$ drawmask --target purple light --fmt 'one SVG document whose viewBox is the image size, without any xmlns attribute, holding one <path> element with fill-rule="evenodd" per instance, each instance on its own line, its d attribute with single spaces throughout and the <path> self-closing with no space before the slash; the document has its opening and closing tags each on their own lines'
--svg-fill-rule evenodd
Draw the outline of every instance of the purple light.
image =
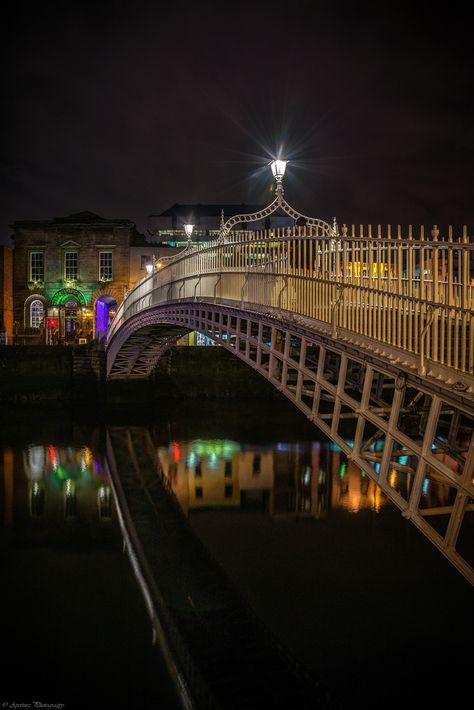
<svg viewBox="0 0 474 710">
<path fill-rule="evenodd" d="M 109 307 L 107 303 L 101 298 L 97 300 L 95 306 L 95 336 L 99 339 L 102 335 L 105 341 L 108 327 L 108 315 Z"/>
</svg>

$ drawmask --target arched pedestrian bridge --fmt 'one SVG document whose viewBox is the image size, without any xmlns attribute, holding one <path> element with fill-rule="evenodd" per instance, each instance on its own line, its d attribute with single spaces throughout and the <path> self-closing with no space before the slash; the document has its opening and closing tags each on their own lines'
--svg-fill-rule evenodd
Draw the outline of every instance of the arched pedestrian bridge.
<svg viewBox="0 0 474 710">
<path fill-rule="evenodd" d="M 435 228 L 430 236 L 396 231 L 341 229 L 313 220 L 311 226 L 269 231 L 222 231 L 219 240 L 184 250 L 137 284 L 125 297 L 110 328 L 107 349 L 107 378 L 148 378 L 161 355 L 185 332 L 199 330 L 239 357 L 279 389 L 359 466 L 380 485 L 383 491 L 429 538 L 470 582 L 474 582 L 472 549 L 469 545 L 474 515 L 474 375 L 474 288 L 471 284 L 474 244 L 470 244 L 466 232 L 457 240 L 450 231 L 443 241 Z M 430 506 L 424 492 L 432 480 L 445 485 L 445 505 Z"/>
</svg>

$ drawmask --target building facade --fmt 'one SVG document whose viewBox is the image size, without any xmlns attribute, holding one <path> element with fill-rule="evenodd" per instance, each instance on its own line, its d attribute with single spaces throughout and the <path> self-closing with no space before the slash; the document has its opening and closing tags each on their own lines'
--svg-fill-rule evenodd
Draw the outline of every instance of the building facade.
<svg viewBox="0 0 474 710">
<path fill-rule="evenodd" d="M 126 291 L 146 274 L 146 265 L 163 252 L 170 253 L 168 248 L 157 249 L 138 232 L 134 223 L 125 219 L 105 219 L 90 212 L 82 212 L 68 217 L 39 221 L 17 221 L 12 225 L 14 233 L 13 303 L 15 343 L 80 344 L 95 339 L 105 339 L 110 322 Z"/>
</svg>

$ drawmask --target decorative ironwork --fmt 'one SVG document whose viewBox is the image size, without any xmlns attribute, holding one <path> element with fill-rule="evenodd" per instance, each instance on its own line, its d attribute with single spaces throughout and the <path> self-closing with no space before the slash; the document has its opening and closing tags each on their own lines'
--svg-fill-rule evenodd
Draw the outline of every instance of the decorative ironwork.
<svg viewBox="0 0 474 710">
<path fill-rule="evenodd" d="M 335 217 L 333 227 L 327 222 L 321 219 L 307 216 L 291 207 L 284 197 L 284 190 L 282 182 L 283 175 L 277 174 L 275 176 L 276 181 L 275 198 L 269 205 L 262 210 L 254 213 L 246 213 L 232 216 L 224 224 L 222 212 L 220 233 L 218 239 L 219 242 L 225 242 L 232 229 L 236 224 L 256 222 L 264 219 L 280 209 L 295 220 L 299 219 L 304 220 L 305 226 L 316 227 L 322 235 L 334 237 L 339 236 Z"/>
</svg>

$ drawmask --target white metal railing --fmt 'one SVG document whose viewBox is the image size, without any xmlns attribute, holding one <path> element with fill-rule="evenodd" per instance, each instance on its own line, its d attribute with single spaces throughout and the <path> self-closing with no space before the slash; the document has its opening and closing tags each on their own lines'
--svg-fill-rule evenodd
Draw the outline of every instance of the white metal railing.
<svg viewBox="0 0 474 710">
<path fill-rule="evenodd" d="M 403 237 L 400 226 L 393 234 L 389 226 L 383 236 L 380 225 L 375 231 L 370 227 L 350 230 L 344 225 L 340 233 L 329 235 L 317 227 L 257 231 L 229 232 L 225 241 L 209 243 L 185 250 L 171 259 L 159 270 L 141 280 L 124 298 L 111 325 L 108 342 L 128 318 L 142 310 L 177 300 L 204 299 L 234 301 L 239 307 L 252 304 L 276 308 L 331 324 L 335 333 L 340 328 L 420 356 L 422 369 L 427 359 L 466 373 L 473 373 L 474 365 L 474 273 L 474 244 L 470 243 L 465 227 L 461 237 L 455 240 L 450 227 L 446 239 L 440 239 L 437 229 L 426 239 L 423 228 L 415 239 L 411 226 Z"/>
</svg>

